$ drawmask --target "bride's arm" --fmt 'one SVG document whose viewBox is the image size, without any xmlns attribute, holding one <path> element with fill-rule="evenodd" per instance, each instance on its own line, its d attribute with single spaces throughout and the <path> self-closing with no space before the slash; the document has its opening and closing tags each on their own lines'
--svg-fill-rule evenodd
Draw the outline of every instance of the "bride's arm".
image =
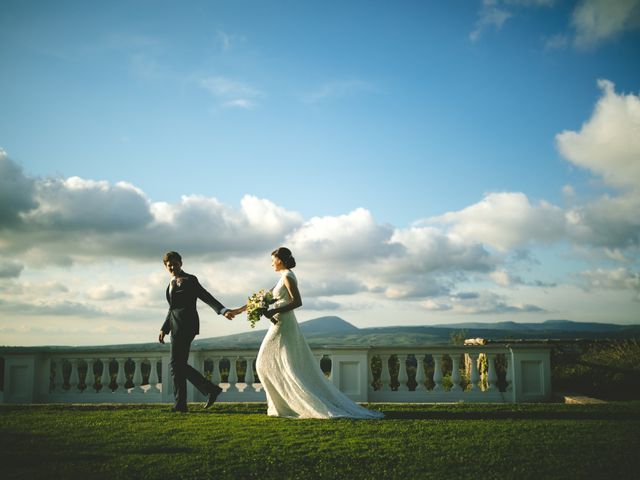
<svg viewBox="0 0 640 480">
<path fill-rule="evenodd" d="M 245 305 L 242 306 L 232 310 L 230 311 L 232 312 L 234 316 L 246 311 L 247 307 L 246 303 Z"/>
<path fill-rule="evenodd" d="M 302 306 L 302 301 L 300 293 L 296 281 L 287 276 L 284 276 L 284 284 L 288 291 L 291 298 L 291 301 L 284 305 L 268 310 L 265 315 L 269 318 L 273 317 L 276 313 L 281 313 L 293 310 Z"/>
</svg>

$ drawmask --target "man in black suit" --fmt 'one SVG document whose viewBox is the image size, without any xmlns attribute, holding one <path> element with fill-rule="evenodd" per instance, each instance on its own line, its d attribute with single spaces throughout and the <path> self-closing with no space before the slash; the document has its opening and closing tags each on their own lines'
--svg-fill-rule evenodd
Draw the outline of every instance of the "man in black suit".
<svg viewBox="0 0 640 480">
<path fill-rule="evenodd" d="M 159 335 L 159 342 L 164 344 L 164 337 L 171 331 L 171 353 L 170 364 L 171 374 L 173 378 L 175 402 L 171 412 L 187 412 L 187 390 L 186 381 L 189 380 L 202 394 L 209 396 L 204 408 L 208 408 L 216 401 L 217 397 L 222 391 L 220 387 L 210 382 L 199 372 L 188 364 L 189 353 L 192 341 L 199 332 L 199 319 L 196 304 L 198 298 L 207 304 L 219 314 L 223 315 L 230 320 L 234 317 L 233 313 L 225 307 L 201 286 L 197 278 L 183 271 L 181 256 L 176 252 L 170 251 L 163 258 L 163 262 L 171 277 L 171 281 L 166 291 L 166 297 L 169 304 L 169 310 Z"/>
</svg>

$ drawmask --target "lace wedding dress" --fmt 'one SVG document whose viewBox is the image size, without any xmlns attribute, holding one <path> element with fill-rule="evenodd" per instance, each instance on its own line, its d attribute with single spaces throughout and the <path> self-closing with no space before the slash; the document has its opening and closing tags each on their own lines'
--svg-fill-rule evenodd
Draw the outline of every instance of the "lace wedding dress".
<svg viewBox="0 0 640 480">
<path fill-rule="evenodd" d="M 300 330 L 294 312 L 288 311 L 276 315 L 277 323 L 271 325 L 261 345 L 256 362 L 256 370 L 267 397 L 269 416 L 297 418 L 334 418 L 343 417 L 347 418 L 368 419 L 383 418 L 383 414 L 359 406 L 341 392 L 325 377 Z M 297 282 L 295 275 L 289 270 L 285 270 L 273 290 L 273 296 L 276 301 L 275 307 L 284 305 L 292 300 L 284 283 L 285 274 L 291 281 Z"/>
</svg>

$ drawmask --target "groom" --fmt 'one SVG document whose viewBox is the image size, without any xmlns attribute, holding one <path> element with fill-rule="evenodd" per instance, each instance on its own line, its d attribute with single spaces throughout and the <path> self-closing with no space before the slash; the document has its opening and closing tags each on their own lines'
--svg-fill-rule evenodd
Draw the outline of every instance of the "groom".
<svg viewBox="0 0 640 480">
<path fill-rule="evenodd" d="M 187 412 L 187 379 L 202 393 L 209 396 L 204 408 L 209 408 L 216 400 L 222 389 L 204 378 L 202 374 L 188 364 L 189 351 L 194 338 L 199 332 L 199 317 L 196 308 L 196 302 L 199 298 L 220 314 L 231 320 L 234 316 L 232 312 L 226 308 L 207 291 L 200 284 L 196 277 L 187 273 L 182 270 L 182 259 L 179 253 L 171 251 L 164 255 L 163 262 L 171 277 L 171 281 L 166 291 L 166 297 L 169 304 L 169 310 L 159 335 L 159 342 L 164 344 L 164 337 L 171 331 L 171 343 L 170 368 L 174 383 L 174 391 L 175 403 L 170 412 Z"/>
</svg>

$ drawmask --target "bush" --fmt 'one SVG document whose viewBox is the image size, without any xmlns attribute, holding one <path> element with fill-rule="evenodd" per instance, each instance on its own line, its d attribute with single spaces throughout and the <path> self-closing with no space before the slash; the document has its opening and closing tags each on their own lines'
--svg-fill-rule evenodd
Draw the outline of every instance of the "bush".
<svg viewBox="0 0 640 480">
<path fill-rule="evenodd" d="M 634 338 L 621 340 L 608 340 L 580 341 L 558 344 L 553 348 L 551 357 L 553 389 L 558 392 L 569 393 L 578 393 L 611 400 L 640 399 L 640 339 Z"/>
</svg>

